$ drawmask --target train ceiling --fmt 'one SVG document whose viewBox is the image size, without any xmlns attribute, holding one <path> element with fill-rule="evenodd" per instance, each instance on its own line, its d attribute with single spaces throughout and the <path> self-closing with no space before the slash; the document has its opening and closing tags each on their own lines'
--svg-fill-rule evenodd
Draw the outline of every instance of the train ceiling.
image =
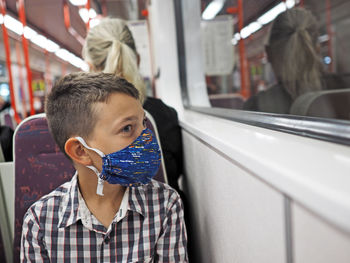
<svg viewBox="0 0 350 263">
<path fill-rule="evenodd" d="M 25 6 L 27 24 L 76 55 L 80 57 L 82 46 L 80 42 L 68 32 L 64 24 L 64 19 L 63 10 L 64 2 L 67 2 L 69 7 L 70 20 L 72 28 L 84 39 L 86 35 L 86 26 L 79 15 L 79 8 L 70 4 L 68 0 L 24 0 Z M 141 12 L 146 6 L 146 0 L 91 0 L 91 5 L 98 13 L 114 17 L 118 17 L 130 20 L 142 19 Z M 244 24 L 246 25 L 255 20 L 258 16 L 274 6 L 280 0 L 243 0 L 244 20 Z M 18 17 L 16 5 L 17 0 L 6 0 L 7 8 L 9 12 Z M 237 0 L 226 0 L 224 7 L 219 14 L 225 14 L 228 7 L 237 6 Z M 201 0 L 201 4 L 202 12 L 212 0 Z"/>
<path fill-rule="evenodd" d="M 24 0 L 26 17 L 26 23 L 31 27 L 37 31 L 78 56 L 81 55 L 82 44 L 73 36 L 68 31 L 64 24 L 64 20 L 63 7 L 65 2 L 68 3 L 70 18 L 70 22 L 73 29 L 84 39 L 86 35 L 86 26 L 80 17 L 79 12 L 79 8 L 70 4 L 68 0 Z M 141 12 L 145 7 L 145 0 L 91 0 L 91 6 L 98 12 L 96 13 L 107 15 L 111 17 L 118 17 L 129 20 L 133 19 L 141 19 Z M 6 0 L 7 12 L 8 12 L 18 18 L 18 13 L 16 5 L 17 0 Z"/>
</svg>

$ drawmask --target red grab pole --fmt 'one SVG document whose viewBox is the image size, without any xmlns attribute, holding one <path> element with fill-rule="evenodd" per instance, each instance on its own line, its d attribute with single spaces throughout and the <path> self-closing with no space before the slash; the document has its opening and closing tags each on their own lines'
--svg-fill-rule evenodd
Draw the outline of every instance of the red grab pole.
<svg viewBox="0 0 350 263">
<path fill-rule="evenodd" d="M 64 24 L 68 32 L 82 45 L 83 45 L 85 41 L 83 37 L 79 35 L 79 33 L 71 26 L 70 19 L 70 14 L 69 7 L 66 1 L 67 0 L 63 0 L 63 8 Z"/>
<path fill-rule="evenodd" d="M 3 35 L 5 50 L 6 56 L 6 60 L 9 78 L 10 95 L 11 101 L 11 106 L 14 112 L 14 117 L 16 122 L 19 123 L 22 121 L 17 112 L 16 105 L 16 103 L 14 93 L 14 88 L 12 74 L 11 66 L 10 47 L 7 29 L 3 22 L 2 27 Z M 1 13 L 3 16 L 3 18 L 5 18 L 6 12 L 6 4 L 5 0 L 0 0 L 0 3 Z"/>
<path fill-rule="evenodd" d="M 88 13 L 89 13 L 91 5 L 90 0 L 87 0 L 86 7 L 85 8 L 87 9 Z M 88 20 L 86 24 L 86 26 L 87 32 L 89 30 L 90 26 L 90 13 L 89 16 Z"/>
<path fill-rule="evenodd" d="M 29 61 L 29 55 L 28 44 L 27 40 L 24 36 L 24 34 L 22 34 L 22 43 L 24 55 L 25 63 L 27 74 L 28 89 L 29 93 L 30 107 L 30 115 L 34 115 L 35 114 L 33 98 L 32 80 L 32 76 Z M 25 13 L 24 0 L 17 0 L 17 7 L 19 15 L 20 20 L 23 26 L 23 29 L 26 25 L 26 18 Z"/>
<path fill-rule="evenodd" d="M 247 68 L 248 67 L 246 58 L 245 57 L 245 46 L 243 38 L 241 37 L 239 41 L 239 45 L 240 65 L 241 69 L 240 73 L 241 79 L 241 95 L 245 98 L 249 97 L 250 95 L 249 82 Z M 238 0 L 238 4 L 237 7 L 233 6 L 227 8 L 227 13 L 232 14 L 237 14 L 238 16 L 238 29 L 240 33 L 243 28 L 244 24 L 243 15 L 243 0 Z"/>
</svg>

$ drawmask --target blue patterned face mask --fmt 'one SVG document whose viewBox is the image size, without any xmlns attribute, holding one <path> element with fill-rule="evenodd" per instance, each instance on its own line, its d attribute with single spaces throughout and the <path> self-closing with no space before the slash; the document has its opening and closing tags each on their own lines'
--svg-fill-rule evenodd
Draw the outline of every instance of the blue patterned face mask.
<svg viewBox="0 0 350 263">
<path fill-rule="evenodd" d="M 111 184 L 119 184 L 123 186 L 134 186 L 140 184 L 147 184 L 156 173 L 160 165 L 161 157 L 160 149 L 155 136 L 150 129 L 146 128 L 141 133 L 139 137 L 135 141 L 125 148 L 119 151 L 105 155 L 104 153 L 97 149 L 92 148 L 87 145 L 83 138 L 79 137 L 76 137 L 83 146 L 94 151 L 101 156 L 103 165 L 102 166 L 102 172 L 100 172 L 93 166 L 86 166 L 95 172 L 98 177 L 97 195 L 103 195 L 103 183 L 106 181 Z"/>
</svg>

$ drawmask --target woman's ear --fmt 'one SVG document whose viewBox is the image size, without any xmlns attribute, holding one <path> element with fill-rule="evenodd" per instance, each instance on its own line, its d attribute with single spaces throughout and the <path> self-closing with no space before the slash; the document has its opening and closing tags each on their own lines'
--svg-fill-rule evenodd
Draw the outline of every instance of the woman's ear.
<svg viewBox="0 0 350 263">
<path fill-rule="evenodd" d="M 70 138 L 66 141 L 65 146 L 65 151 L 70 158 L 76 163 L 77 163 L 81 164 L 85 166 L 92 165 L 92 160 L 86 148 L 82 146 L 80 142 L 75 138 Z"/>
</svg>

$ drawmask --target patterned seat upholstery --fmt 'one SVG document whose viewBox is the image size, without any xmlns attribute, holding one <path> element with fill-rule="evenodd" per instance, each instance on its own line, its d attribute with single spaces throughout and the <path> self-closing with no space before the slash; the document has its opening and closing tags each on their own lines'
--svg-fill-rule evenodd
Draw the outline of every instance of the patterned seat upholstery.
<svg viewBox="0 0 350 263">
<path fill-rule="evenodd" d="M 8 112 L 4 114 L 4 125 L 8 126 L 9 127 L 14 130 L 14 124 L 13 124 L 14 122 L 10 114 L 10 112 L 9 114 Z"/>
<path fill-rule="evenodd" d="M 20 243 L 23 219 L 25 213 L 31 204 L 44 195 L 49 193 L 63 183 L 71 179 L 74 173 L 74 169 L 72 164 L 59 149 L 48 130 L 48 125 L 44 114 L 39 114 L 25 119 L 16 129 L 14 137 L 14 156 L 15 178 L 15 221 L 14 254 L 15 262 L 19 262 Z"/>
<path fill-rule="evenodd" d="M 15 177 L 15 228 L 14 253 L 15 262 L 19 262 L 20 243 L 23 219 L 25 213 L 31 204 L 44 195 L 49 193 L 63 183 L 71 179 L 74 172 L 74 168 L 71 163 L 59 149 L 48 130 L 48 126 L 45 114 L 39 114 L 26 119 L 17 127 L 14 137 L 14 155 Z M 167 183 L 164 161 L 162 156 L 162 161 L 161 166 L 156 175 L 155 179 L 161 182 Z M 154 131 L 157 137 L 158 142 L 160 142 L 154 119 L 150 114 L 146 112 L 147 120 L 147 127 Z"/>
</svg>

